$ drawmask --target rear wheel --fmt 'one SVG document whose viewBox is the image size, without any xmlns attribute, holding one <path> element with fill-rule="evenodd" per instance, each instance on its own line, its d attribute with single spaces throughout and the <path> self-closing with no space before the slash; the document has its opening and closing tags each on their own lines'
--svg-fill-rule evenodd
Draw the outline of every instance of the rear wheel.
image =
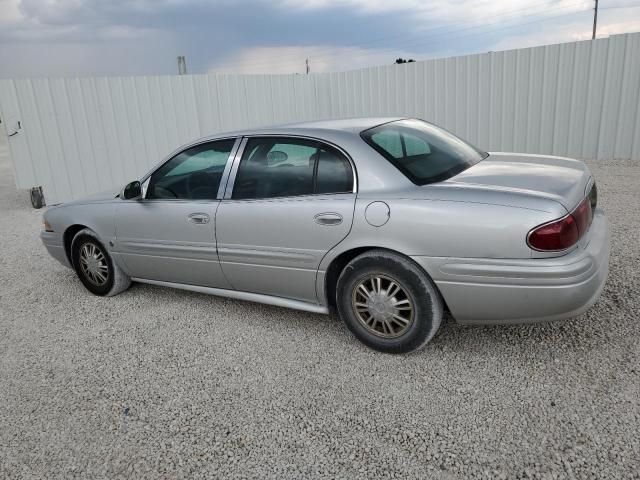
<svg viewBox="0 0 640 480">
<path fill-rule="evenodd" d="M 439 292 L 429 277 L 412 261 L 400 255 L 383 250 L 373 250 L 358 256 L 345 267 L 338 280 L 337 291 L 337 303 L 340 316 L 358 339 L 371 348 L 388 353 L 407 353 L 421 348 L 435 335 L 441 323 L 443 314 L 443 304 Z"/>
<path fill-rule="evenodd" d="M 75 235 L 71 247 L 72 262 L 79 279 L 88 290 L 96 295 L 105 296 L 113 296 L 127 289 L 131 282 L 129 277 L 113 262 L 106 249 L 92 230 L 84 229 Z"/>
</svg>

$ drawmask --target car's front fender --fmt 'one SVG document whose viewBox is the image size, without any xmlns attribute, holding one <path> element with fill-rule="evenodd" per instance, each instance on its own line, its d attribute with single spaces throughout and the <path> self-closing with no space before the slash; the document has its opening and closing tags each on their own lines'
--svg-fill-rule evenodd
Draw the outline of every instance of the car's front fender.
<svg viewBox="0 0 640 480">
<path fill-rule="evenodd" d="M 68 260 L 68 247 L 71 240 L 68 233 L 83 228 L 88 228 L 94 231 L 107 250 L 111 252 L 111 244 L 115 237 L 115 202 L 110 202 L 62 205 L 50 208 L 44 213 L 43 217 L 53 232 L 43 232 L 41 236 L 45 245 L 50 244 L 62 245 Z"/>
</svg>

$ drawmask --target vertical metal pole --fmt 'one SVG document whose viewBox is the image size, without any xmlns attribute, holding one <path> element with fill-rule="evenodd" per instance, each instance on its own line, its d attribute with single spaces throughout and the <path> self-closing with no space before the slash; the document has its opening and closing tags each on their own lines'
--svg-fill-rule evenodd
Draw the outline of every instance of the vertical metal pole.
<svg viewBox="0 0 640 480">
<path fill-rule="evenodd" d="M 178 75 L 183 75 L 187 74 L 186 61 L 185 57 L 183 56 L 179 56 L 177 57 L 178 67 Z"/>
<path fill-rule="evenodd" d="M 309 74 L 310 72 L 309 62 L 308 57 L 305 61 L 306 69 L 306 74 Z"/>
<path fill-rule="evenodd" d="M 595 0 L 594 17 L 593 24 L 593 28 L 592 39 L 595 39 L 596 37 L 597 18 L 598 10 L 598 0 Z"/>
</svg>

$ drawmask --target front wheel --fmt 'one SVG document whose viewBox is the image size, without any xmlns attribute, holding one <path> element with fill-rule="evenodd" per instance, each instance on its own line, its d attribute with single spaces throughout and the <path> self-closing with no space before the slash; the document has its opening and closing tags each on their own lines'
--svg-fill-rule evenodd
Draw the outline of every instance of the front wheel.
<svg viewBox="0 0 640 480">
<path fill-rule="evenodd" d="M 337 289 L 337 305 L 340 316 L 356 337 L 366 345 L 376 350 L 389 353 L 406 353 L 420 349 L 433 338 L 441 323 L 443 314 L 443 303 L 437 288 L 423 270 L 413 262 L 405 257 L 383 250 L 372 250 L 355 258 L 345 267 L 338 280 Z"/>
<path fill-rule="evenodd" d="M 122 292 L 130 286 L 131 280 L 110 257 L 106 249 L 91 229 L 83 229 L 75 235 L 72 242 L 71 249 L 72 263 L 79 278 L 85 287 L 95 295 L 104 296 L 112 296 Z"/>
</svg>

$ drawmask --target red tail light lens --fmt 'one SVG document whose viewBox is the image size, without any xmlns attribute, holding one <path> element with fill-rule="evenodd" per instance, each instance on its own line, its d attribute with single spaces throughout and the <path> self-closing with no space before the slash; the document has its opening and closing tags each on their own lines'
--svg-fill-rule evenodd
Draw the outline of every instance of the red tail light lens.
<svg viewBox="0 0 640 480">
<path fill-rule="evenodd" d="M 591 205 L 589 199 L 585 198 L 571 214 L 577 222 L 580 238 L 587 231 L 591 223 L 592 219 L 592 214 Z"/>
<path fill-rule="evenodd" d="M 579 239 L 579 232 L 576 222 L 572 216 L 568 216 L 556 221 L 538 227 L 529 233 L 528 240 L 529 246 L 535 250 L 548 251 L 563 250 L 575 244 Z"/>
<path fill-rule="evenodd" d="M 586 197 L 570 214 L 558 220 L 538 226 L 531 231 L 528 236 L 527 241 L 531 248 L 540 251 L 555 251 L 567 249 L 577 243 L 588 229 L 592 220 L 592 215 L 591 202 Z"/>
</svg>

